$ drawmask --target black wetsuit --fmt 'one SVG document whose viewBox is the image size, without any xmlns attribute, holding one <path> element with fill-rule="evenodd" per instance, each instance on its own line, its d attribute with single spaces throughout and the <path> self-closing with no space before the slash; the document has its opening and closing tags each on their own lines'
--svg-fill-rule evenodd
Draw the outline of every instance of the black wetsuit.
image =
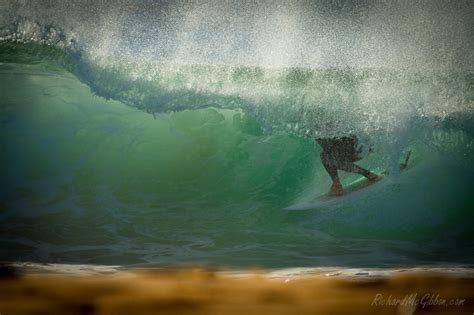
<svg viewBox="0 0 474 315">
<path fill-rule="evenodd" d="M 349 172 L 358 173 L 364 176 L 368 176 L 370 172 L 353 163 L 362 159 L 361 155 L 362 149 L 358 144 L 358 140 L 356 136 L 353 135 L 348 137 L 324 138 L 316 138 L 317 143 L 321 145 L 323 150 L 321 154 L 321 161 L 329 174 L 333 180 L 338 177 L 337 170 L 341 170 Z"/>
</svg>

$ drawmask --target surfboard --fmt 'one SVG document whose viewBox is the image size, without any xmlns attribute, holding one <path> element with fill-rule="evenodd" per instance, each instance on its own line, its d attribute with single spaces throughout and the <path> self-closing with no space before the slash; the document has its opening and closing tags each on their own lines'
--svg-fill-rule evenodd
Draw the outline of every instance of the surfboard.
<svg viewBox="0 0 474 315">
<path fill-rule="evenodd" d="M 298 203 L 285 208 L 283 210 L 303 210 L 312 209 L 323 206 L 332 204 L 338 201 L 341 201 L 347 197 L 358 192 L 368 188 L 373 185 L 383 180 L 384 176 L 379 174 L 379 178 L 375 180 L 370 181 L 364 178 L 362 178 L 344 187 L 342 195 L 331 195 L 327 193 L 319 196 L 307 202 Z"/>
<path fill-rule="evenodd" d="M 319 206 L 327 205 L 335 201 L 343 199 L 345 197 L 367 188 L 383 180 L 385 176 L 389 174 L 388 171 L 383 171 L 376 180 L 369 180 L 365 178 L 362 178 L 350 184 L 343 188 L 343 193 L 340 195 L 331 195 L 327 193 L 323 195 L 319 196 L 315 198 L 309 202 L 298 203 L 283 209 L 286 210 L 305 210 L 315 208 Z M 400 171 L 406 170 L 411 153 L 409 150 L 404 160 L 400 165 Z"/>
<path fill-rule="evenodd" d="M 366 188 L 382 180 L 384 177 L 383 175 L 379 175 L 379 177 L 375 180 L 371 180 L 371 181 L 365 178 L 361 180 L 356 181 L 343 188 L 343 193 L 340 195 L 333 195 L 325 194 L 315 198 L 314 200 L 317 201 L 328 201 L 332 199 L 339 198 Z"/>
</svg>

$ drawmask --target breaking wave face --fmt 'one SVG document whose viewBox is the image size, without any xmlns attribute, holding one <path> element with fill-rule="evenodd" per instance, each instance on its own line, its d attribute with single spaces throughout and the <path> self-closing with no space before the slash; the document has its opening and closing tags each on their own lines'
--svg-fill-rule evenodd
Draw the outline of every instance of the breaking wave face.
<svg viewBox="0 0 474 315">
<path fill-rule="evenodd" d="M 0 253 L 4 260 L 115 264 L 204 262 L 230 265 L 295 266 L 361 266 L 416 265 L 428 263 L 473 263 L 472 200 L 474 145 L 472 41 L 464 29 L 470 20 L 461 2 L 443 7 L 442 13 L 436 0 L 425 4 L 423 8 L 411 7 L 412 15 L 400 14 L 401 7 L 339 5 L 290 3 L 280 7 L 244 3 L 242 10 L 221 2 L 213 12 L 208 5 L 185 2 L 149 4 L 121 1 L 117 7 L 106 1 L 99 4 L 47 1 L 45 6 L 27 2 L 6 1 L 0 4 L 2 23 L 0 31 Z M 353 134 L 374 150 L 359 164 L 377 172 L 389 170 L 391 174 L 371 189 L 329 206 L 301 211 L 285 211 L 285 207 L 327 192 L 331 182 L 319 160 L 320 149 L 312 138 L 340 136 Z M 408 169 L 401 174 L 396 170 L 407 151 L 412 151 Z M 358 175 L 342 173 L 343 185 L 355 181 Z M 412 35 L 401 41 L 408 27 Z M 392 26 L 403 25 L 397 34 Z"/>
</svg>

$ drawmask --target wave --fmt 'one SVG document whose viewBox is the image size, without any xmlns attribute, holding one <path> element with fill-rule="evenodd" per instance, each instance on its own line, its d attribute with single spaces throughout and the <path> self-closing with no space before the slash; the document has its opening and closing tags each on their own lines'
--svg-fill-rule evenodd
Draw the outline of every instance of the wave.
<svg viewBox="0 0 474 315">
<path fill-rule="evenodd" d="M 23 19 L 2 30 L 0 43 L 1 117 L 2 147 L 5 151 L 0 160 L 2 174 L 0 215 L 2 251 L 7 259 L 52 260 L 99 263 L 165 263 L 190 260 L 242 265 L 262 264 L 267 266 L 404 264 L 445 261 L 472 263 L 472 255 L 466 254 L 472 238 L 471 191 L 474 155 L 473 76 L 469 71 L 420 72 L 362 68 L 275 68 L 218 64 L 180 65 L 119 58 L 101 59 L 56 27 L 45 26 Z M 319 161 L 319 149 L 310 138 L 317 136 L 333 136 L 354 133 L 375 149 L 361 164 L 376 171 L 395 169 L 406 150 L 414 152 L 408 170 L 402 174 L 394 173 L 372 193 L 364 194 L 331 208 L 289 213 L 282 209 L 290 204 L 324 193 L 331 183 Z M 357 176 L 343 173 L 344 184 L 353 181 Z"/>
</svg>

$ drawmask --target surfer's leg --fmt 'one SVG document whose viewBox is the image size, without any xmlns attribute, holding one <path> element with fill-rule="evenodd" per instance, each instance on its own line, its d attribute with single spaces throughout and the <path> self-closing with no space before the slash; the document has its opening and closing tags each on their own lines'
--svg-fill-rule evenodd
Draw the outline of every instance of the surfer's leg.
<svg viewBox="0 0 474 315">
<path fill-rule="evenodd" d="M 338 175 L 337 168 L 332 157 L 323 151 L 321 154 L 321 160 L 323 165 L 330 176 L 333 182 L 330 192 L 327 194 L 332 195 L 342 195 L 343 193 L 342 185 L 341 184 Z"/>
<path fill-rule="evenodd" d="M 367 178 L 368 180 L 373 181 L 377 180 L 379 177 L 379 176 L 357 165 L 353 163 L 349 163 L 351 164 L 344 164 L 339 166 L 339 169 L 349 172 L 356 173 L 360 174 Z"/>
</svg>

